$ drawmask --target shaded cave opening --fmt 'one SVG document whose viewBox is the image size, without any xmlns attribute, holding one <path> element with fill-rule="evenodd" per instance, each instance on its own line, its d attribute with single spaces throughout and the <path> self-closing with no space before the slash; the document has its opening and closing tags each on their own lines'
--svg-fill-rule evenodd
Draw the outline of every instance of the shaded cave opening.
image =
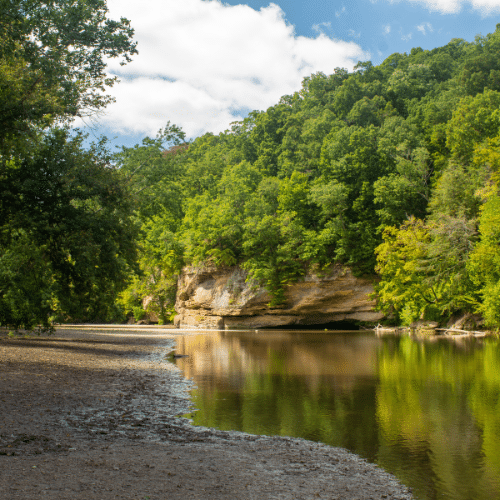
<svg viewBox="0 0 500 500">
<path fill-rule="evenodd" d="M 322 331 L 326 330 L 331 331 L 359 331 L 361 325 L 359 321 L 353 320 L 343 320 L 339 321 L 311 324 L 297 324 L 289 325 L 264 327 L 260 327 L 259 330 L 291 330 Z"/>
</svg>

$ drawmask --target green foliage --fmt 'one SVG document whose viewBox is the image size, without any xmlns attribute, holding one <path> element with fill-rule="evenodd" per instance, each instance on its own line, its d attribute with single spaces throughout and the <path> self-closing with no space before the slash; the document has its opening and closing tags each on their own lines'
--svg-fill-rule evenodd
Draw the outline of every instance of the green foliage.
<svg viewBox="0 0 500 500">
<path fill-rule="evenodd" d="M 212 199 L 207 192 L 186 201 L 186 211 L 182 231 L 188 261 L 199 263 L 214 255 L 217 260 L 223 255 L 226 262 L 232 262 L 241 258 L 244 229 L 244 211 L 245 203 L 250 200 L 262 176 L 257 168 L 244 161 L 239 164 L 229 166 L 224 172 L 217 186 L 216 194 Z M 214 254 L 213 249 L 218 249 Z"/>
<path fill-rule="evenodd" d="M 403 324 L 408 325 L 418 319 L 434 320 L 451 315 L 454 311 L 470 309 L 476 302 L 476 294 L 467 271 L 467 260 L 473 244 L 474 228 L 464 219 L 448 219 L 426 223 L 421 220 L 412 218 L 398 228 L 389 227 L 384 230 L 384 242 L 376 249 L 377 257 L 377 271 L 382 279 L 376 286 L 379 302 L 379 307 L 387 312 L 393 312 Z"/>
<path fill-rule="evenodd" d="M 70 137 L 67 131 L 55 130 L 43 138 L 36 151 L 16 165 L 5 170 L 2 185 L 9 197 L 3 197 L 0 207 L 2 263 L 0 294 L 2 302 L 2 324 L 11 324 L 16 327 L 31 327 L 37 322 L 47 325 L 50 317 L 55 315 L 58 320 L 116 319 L 117 312 L 114 302 L 117 293 L 123 287 L 135 254 L 134 240 L 136 231 L 129 218 L 131 207 L 127 200 L 118 172 L 110 166 L 108 154 L 102 144 L 93 146 L 88 151 L 82 148 L 83 136 Z"/>
<path fill-rule="evenodd" d="M 474 97 L 467 96 L 460 101 L 457 107 L 454 111 L 451 119 L 448 123 L 447 130 L 447 145 L 454 156 L 467 163 L 471 160 L 476 145 L 487 138 L 491 138 L 498 135 L 500 127 L 500 92 L 489 90 L 485 90 L 483 94 L 478 94 Z"/>
<path fill-rule="evenodd" d="M 0 0 L 0 150 L 5 150 L 20 143 L 25 143 L 27 135 L 31 136 L 37 129 L 46 127 L 57 121 L 70 119 L 76 116 L 90 116 L 113 100 L 103 92 L 118 80 L 106 74 L 106 58 L 122 57 L 123 64 L 130 61 L 132 55 L 137 53 L 136 45 L 132 40 L 133 31 L 127 19 L 116 21 L 107 18 L 106 0 L 92 0 L 81 2 L 66 0 L 52 0 L 48 3 L 35 0 Z"/>
<path fill-rule="evenodd" d="M 374 183 L 374 202 L 377 208 L 376 212 L 382 225 L 397 225 L 412 215 L 423 219 L 430 195 L 430 181 L 433 171 L 430 156 L 417 129 L 407 120 L 403 120 L 399 117 L 394 117 L 387 120 L 381 130 L 378 149 L 381 155 L 387 158 L 387 163 L 392 162 L 393 167 L 391 172 L 378 178 Z"/>
<path fill-rule="evenodd" d="M 124 176 L 131 197 L 134 201 L 139 216 L 145 218 L 150 217 L 158 213 L 169 213 L 173 223 L 177 223 L 183 217 L 182 204 L 178 201 L 183 190 L 181 182 L 184 166 L 184 154 L 188 146 L 185 142 L 185 134 L 180 128 L 168 122 L 164 129 L 160 129 L 157 135 L 154 139 L 147 137 L 143 139 L 142 144 L 131 147 L 122 147 L 122 150 L 114 155 L 113 160 Z"/>
<path fill-rule="evenodd" d="M 498 160 L 494 143 L 498 134 L 497 112 L 500 102 L 493 84 L 483 85 L 479 91 L 464 90 L 463 79 L 489 70 L 485 81 L 493 82 L 491 69 L 473 64 L 479 53 L 496 53 L 497 33 L 470 44 L 460 39 L 432 51 L 415 48 L 408 54 L 394 54 L 376 68 L 371 62 L 359 63 L 354 74 L 338 69 L 330 77 L 320 72 L 304 79 L 301 91 L 285 97 L 265 112 L 253 112 L 242 122 L 232 124 L 231 130 L 217 136 L 208 134 L 191 142 L 176 178 L 167 180 L 171 190 L 178 184 L 183 201 L 181 217 L 172 209 L 165 210 L 177 220 L 183 218 L 179 229 L 171 229 L 181 244 L 184 262 L 198 264 L 206 262 L 221 266 L 241 265 L 249 272 L 249 278 L 268 288 L 274 306 L 284 301 L 286 286 L 304 274 L 311 266 L 323 266 L 338 262 L 348 265 L 358 274 L 374 272 L 377 254 L 382 278 L 378 301 L 386 311 L 394 307 L 406 322 L 421 316 L 437 317 L 478 304 L 477 286 L 471 282 L 466 263 L 478 239 L 477 224 L 484 189 Z"/>
<path fill-rule="evenodd" d="M 293 212 L 295 217 L 299 220 L 302 226 L 307 227 L 315 227 L 317 218 L 317 210 L 315 206 L 310 204 L 309 195 L 310 189 L 307 175 L 298 172 L 294 172 L 289 179 L 285 178 L 280 182 L 279 191 L 277 198 L 278 204 L 278 210 L 280 213 Z"/>
<path fill-rule="evenodd" d="M 332 75 L 317 73 L 305 78 L 301 88 L 265 111 L 254 111 L 221 135 L 206 134 L 187 143 L 182 129 L 169 123 L 155 136 L 110 157 L 102 144 L 84 150 L 81 136 L 71 137 L 63 130 L 47 131 L 49 126 L 91 113 L 111 102 L 102 90 L 115 83 L 105 75 L 105 57 L 120 57 L 126 63 L 136 51 L 128 21 L 107 20 L 105 0 L 82 2 L 54 0 L 50 5 L 27 0 L 0 2 L 0 107 L 0 244 L 0 321 L 27 325 L 57 319 L 103 319 L 125 313 L 139 317 L 146 311 L 167 323 L 174 311 L 177 276 L 185 264 L 239 265 L 248 271 L 248 278 L 271 292 L 271 306 L 278 307 L 285 299 L 287 286 L 309 270 L 341 262 L 358 274 L 380 273 L 379 306 L 407 323 L 419 317 L 438 318 L 460 310 L 478 309 L 496 326 L 496 256 L 496 241 L 495 196 L 490 189 L 499 182 L 500 142 L 499 26 L 495 32 L 470 43 L 458 39 L 431 51 L 415 48 L 410 53 L 393 54 L 380 65 L 360 61 L 353 73 L 337 68 Z"/>
<path fill-rule="evenodd" d="M 388 80 L 388 93 L 392 98 L 395 108 L 404 116 L 406 115 L 412 99 L 419 99 L 432 90 L 434 83 L 434 76 L 429 66 L 424 64 L 410 64 L 403 69 L 398 67 L 392 74 Z"/>
<path fill-rule="evenodd" d="M 135 230 L 130 218 L 131 208 L 119 175 L 113 167 L 103 141 L 88 148 L 83 147 L 84 137 L 77 132 L 72 137 L 66 129 L 57 127 L 79 116 L 90 116 L 113 100 L 105 91 L 117 81 L 106 73 L 106 59 L 118 56 L 124 65 L 137 52 L 132 38 L 133 30 L 125 18 L 115 21 L 107 18 L 106 0 L 70 1 L 0 0 L 0 324 L 29 328 L 39 325 L 49 329 L 53 320 L 118 320 L 121 314 L 115 303 L 116 296 L 123 287 L 135 257 Z"/>
<path fill-rule="evenodd" d="M 487 325 L 496 329 L 500 329 L 500 198 L 497 187 L 488 195 L 486 203 L 482 207 L 480 218 L 479 227 L 481 239 L 474 249 L 467 264 L 473 280 L 479 288 L 482 301 L 478 305 L 477 310 L 483 314 Z"/>
<path fill-rule="evenodd" d="M 429 208 L 432 214 L 443 214 L 450 217 L 458 217 L 463 216 L 470 220 L 475 219 L 478 215 L 480 206 L 482 201 L 478 191 L 484 186 L 488 176 L 484 171 L 472 169 L 453 162 L 450 162 L 437 181 L 431 197 Z"/>
<path fill-rule="evenodd" d="M 422 220 L 412 219 L 399 228 L 387 227 L 384 231 L 384 242 L 376 249 L 377 255 L 377 272 L 382 279 L 376 288 L 380 307 L 387 312 L 392 312 L 405 324 L 409 324 L 430 310 L 430 314 L 435 313 L 433 306 L 436 299 L 435 291 L 431 289 L 424 283 L 425 275 L 420 268 L 419 263 L 425 256 L 425 246 L 430 240 L 429 233 Z"/>
<path fill-rule="evenodd" d="M 246 257 L 242 267 L 249 272 L 251 279 L 263 284 L 273 296 L 269 307 L 280 305 L 284 300 L 284 292 L 287 284 L 295 280 L 302 273 L 303 267 L 297 256 L 302 234 L 300 223 L 295 222 L 293 214 L 284 213 L 278 217 L 267 215 L 260 219 L 249 219 L 245 229 L 244 249 Z"/>
<path fill-rule="evenodd" d="M 137 266 L 137 271 L 130 277 L 127 289 L 121 293 L 118 302 L 127 314 L 132 314 L 136 320 L 142 319 L 147 312 L 156 317 L 164 324 L 169 322 L 174 312 L 175 297 L 177 286 L 177 277 L 183 264 L 183 247 L 174 234 L 179 228 L 183 215 L 182 199 L 186 155 L 189 145 L 184 142 L 185 134 L 180 128 L 169 123 L 153 139 L 146 137 L 141 144 L 130 148 L 123 147 L 121 151 L 113 156 L 135 207 L 135 218 L 140 225 Z"/>
<path fill-rule="evenodd" d="M 499 210 L 497 188 L 500 157 L 498 153 L 499 113 L 500 102 L 497 84 L 497 53 L 500 29 L 498 25 L 496 32 L 485 37 L 478 37 L 473 45 L 453 40 L 446 48 L 450 54 L 454 52 L 461 55 L 450 68 L 450 81 L 445 80 L 424 97 L 418 106 L 408 108 L 410 112 L 409 120 L 417 124 L 420 120 L 420 129 L 428 145 L 426 155 L 429 173 L 434 162 L 434 178 L 427 178 L 425 199 L 429 201 L 427 222 L 421 222 L 421 238 L 408 243 L 409 228 L 408 224 L 385 231 L 385 242 L 377 249 L 381 282 L 379 286 L 379 301 L 382 308 L 389 310 L 392 306 L 407 323 L 417 317 L 440 318 L 453 312 L 475 310 L 483 314 L 488 326 L 498 328 L 500 324 L 498 314 L 497 241 L 496 234 L 497 214 Z M 376 201 L 380 204 L 389 199 L 389 205 L 379 210 L 382 221 L 389 224 L 398 207 L 407 207 L 412 197 L 407 184 L 401 179 L 390 175 L 387 179 L 382 178 L 375 182 Z M 420 286 L 434 294 L 434 300 L 414 301 L 404 294 L 411 290 L 410 295 L 418 297 Z M 404 204 L 398 205 L 398 198 L 405 199 Z M 383 196 L 390 190 L 395 195 Z M 412 207 L 411 214 L 419 213 Z"/>
<path fill-rule="evenodd" d="M 37 245 L 23 229 L 11 234 L 11 243 L 6 249 L 4 246 L 0 259 L 0 324 L 10 326 L 16 329 L 23 327 L 31 330 L 40 324 L 42 329 L 50 329 L 50 317 L 54 311 L 54 296 L 57 289 L 57 284 L 54 279 L 52 268 L 48 258 L 49 250 L 46 245 Z"/>
<path fill-rule="evenodd" d="M 143 308 L 142 306 L 137 306 L 133 307 L 133 315 L 135 320 L 138 321 L 143 320 L 146 316 L 146 312 Z"/>
<path fill-rule="evenodd" d="M 384 119 L 385 118 L 395 113 L 391 104 L 387 102 L 382 96 L 376 96 L 371 99 L 365 96 L 363 98 L 355 103 L 347 115 L 346 119 L 349 124 L 356 125 L 365 126 L 369 125 L 380 126 Z"/>
<path fill-rule="evenodd" d="M 339 68 L 331 75 L 318 73 L 304 79 L 301 89 L 265 111 L 255 111 L 220 135 L 207 134 L 184 146 L 183 132 L 171 125 L 154 140 L 146 139 L 140 147 L 124 148 L 117 158 L 136 206 L 136 216 L 142 225 L 139 268 L 128 290 L 131 311 L 147 297 L 166 296 L 183 264 L 239 265 L 248 271 L 248 279 L 265 286 L 272 296 L 271 307 L 283 303 L 287 286 L 310 269 L 336 263 L 348 265 L 357 275 L 379 273 L 378 306 L 407 324 L 418 318 L 438 319 L 459 310 L 494 310 L 495 262 L 482 257 L 495 246 L 485 235 L 493 225 L 487 187 L 498 181 L 500 109 L 497 60 L 500 26 L 494 33 L 470 43 L 458 39 L 431 51 L 415 48 L 408 54 L 393 54 L 380 65 L 360 61 L 353 74 Z M 174 148 L 182 148 L 181 154 L 164 154 Z"/>
<path fill-rule="evenodd" d="M 143 319 L 143 315 L 140 311 L 148 312 L 157 317 L 163 324 L 168 323 L 173 315 L 177 288 L 177 278 L 183 265 L 182 254 L 182 248 L 172 232 L 169 219 L 163 219 L 157 215 L 143 222 L 141 229 L 141 235 L 138 258 L 139 271 L 131 278 L 129 286 L 121 295 L 119 301 L 127 313 L 132 313 L 136 320 Z"/>
<path fill-rule="evenodd" d="M 468 95 L 475 95 L 482 92 L 486 89 L 495 90 L 500 90 L 500 63 L 497 56 L 500 45 L 500 25 L 497 24 L 495 32 L 484 37 L 476 36 L 476 42 L 472 48 L 470 55 L 463 66 L 460 75 L 460 83 L 464 88 Z"/>
</svg>

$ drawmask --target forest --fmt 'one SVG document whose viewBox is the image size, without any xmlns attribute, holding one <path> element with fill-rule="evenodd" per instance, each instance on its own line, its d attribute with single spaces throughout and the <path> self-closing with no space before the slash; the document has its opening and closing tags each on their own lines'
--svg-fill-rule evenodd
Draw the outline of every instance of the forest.
<svg viewBox="0 0 500 500">
<path fill-rule="evenodd" d="M 130 22 L 107 20 L 104 0 L 73 3 L 67 0 L 53 0 L 56 9 L 46 9 L 36 0 L 0 1 L 0 325 L 29 328 L 67 322 L 120 322 L 133 315 L 138 320 L 146 313 L 143 303 L 165 323 L 173 319 L 177 277 L 184 265 L 242 266 L 254 282 L 265 287 L 272 295 L 271 308 L 281 305 L 287 285 L 310 271 L 319 272 L 336 262 L 349 267 L 355 274 L 373 277 L 378 308 L 386 312 L 394 323 L 407 325 L 418 319 L 444 321 L 456 312 L 480 313 L 487 328 L 500 329 L 500 23 L 495 32 L 468 42 L 459 38 L 430 51 L 415 47 L 408 53 L 394 53 L 379 65 L 360 61 L 352 72 L 337 67 L 331 75 L 316 73 L 304 78 L 301 88 L 264 111 L 254 111 L 224 132 L 188 140 L 181 128 L 168 122 L 154 138 L 145 137 L 140 144 L 111 153 L 104 138 L 88 147 L 84 134 L 70 128 L 74 117 L 94 115 L 111 101 L 105 89 L 115 83 L 105 75 L 105 57 L 119 57 L 125 65 L 137 51 Z"/>
</svg>

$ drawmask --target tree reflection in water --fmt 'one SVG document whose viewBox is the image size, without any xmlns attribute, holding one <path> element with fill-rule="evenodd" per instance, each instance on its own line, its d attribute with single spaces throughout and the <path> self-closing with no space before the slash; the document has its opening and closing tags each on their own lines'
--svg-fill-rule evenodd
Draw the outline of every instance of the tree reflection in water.
<svg viewBox="0 0 500 500">
<path fill-rule="evenodd" d="M 177 360 L 177 364 L 198 386 L 193 392 L 193 400 L 198 409 L 193 418 L 194 424 L 257 434 L 294 436 L 344 447 L 380 465 L 413 489 L 417 498 L 488 499 L 500 497 L 500 352 L 498 339 L 469 339 L 458 341 L 443 339 L 416 340 L 406 336 L 376 337 L 372 332 L 334 332 L 267 331 L 263 332 L 217 332 L 179 337 L 177 352 L 189 354 L 189 358 Z"/>
</svg>

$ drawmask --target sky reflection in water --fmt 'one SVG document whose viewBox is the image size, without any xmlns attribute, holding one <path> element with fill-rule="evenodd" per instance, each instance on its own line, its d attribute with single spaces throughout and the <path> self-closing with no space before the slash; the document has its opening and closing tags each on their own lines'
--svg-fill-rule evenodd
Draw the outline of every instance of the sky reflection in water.
<svg viewBox="0 0 500 500">
<path fill-rule="evenodd" d="M 188 378 L 193 378 L 198 388 L 193 391 L 193 400 L 198 410 L 193 417 L 194 424 L 257 434 L 296 436 L 344 447 L 380 465 L 413 489 L 416 497 L 422 499 L 446 498 L 457 500 L 500 498 L 500 352 L 498 339 L 422 340 L 393 336 L 376 337 L 372 332 L 252 331 L 248 332 L 218 332 L 178 337 L 177 353 L 190 355 L 176 362 Z"/>
</svg>

